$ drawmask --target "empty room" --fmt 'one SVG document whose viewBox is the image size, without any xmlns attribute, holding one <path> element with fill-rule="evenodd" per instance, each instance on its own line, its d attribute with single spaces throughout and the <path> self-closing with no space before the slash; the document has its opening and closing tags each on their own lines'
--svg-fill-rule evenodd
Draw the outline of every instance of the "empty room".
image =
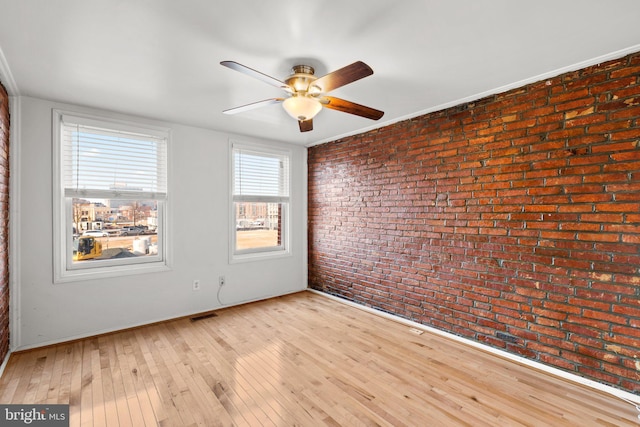
<svg viewBox="0 0 640 427">
<path fill-rule="evenodd" d="M 506 0 L 300 1 L 0 0 L 0 426 L 640 426 L 640 24 L 640 4 L 636 0 L 515 2 Z"/>
</svg>

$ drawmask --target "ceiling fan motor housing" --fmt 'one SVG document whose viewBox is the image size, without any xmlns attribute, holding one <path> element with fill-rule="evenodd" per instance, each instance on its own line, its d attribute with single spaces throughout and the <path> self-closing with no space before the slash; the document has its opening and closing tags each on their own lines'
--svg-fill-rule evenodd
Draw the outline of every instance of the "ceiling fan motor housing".
<svg viewBox="0 0 640 427">
<path fill-rule="evenodd" d="M 294 89 L 294 94 L 304 95 L 308 94 L 318 94 L 321 92 L 320 88 L 311 86 L 311 83 L 318 79 L 314 74 L 315 71 L 313 67 L 306 65 L 297 65 L 292 68 L 291 74 L 285 81 L 285 83 Z"/>
</svg>

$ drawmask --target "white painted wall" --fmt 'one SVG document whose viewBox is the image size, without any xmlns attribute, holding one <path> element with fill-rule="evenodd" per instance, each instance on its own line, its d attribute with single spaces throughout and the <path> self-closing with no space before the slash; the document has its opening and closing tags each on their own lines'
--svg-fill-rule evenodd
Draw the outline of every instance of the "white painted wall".
<svg viewBox="0 0 640 427">
<path fill-rule="evenodd" d="M 19 196 L 12 223 L 17 250 L 13 264 L 17 270 L 12 310 L 17 310 L 18 325 L 13 327 L 12 349 L 23 349 L 219 308 L 216 297 L 219 275 L 225 275 L 227 283 L 221 290 L 220 299 L 226 305 L 267 298 L 305 289 L 307 281 L 306 192 L 306 147 L 270 142 L 273 146 L 290 149 L 292 154 L 291 235 L 291 256 L 275 259 L 229 264 L 228 248 L 229 230 L 229 138 L 251 142 L 255 140 L 187 126 L 144 120 L 143 122 L 171 128 L 172 140 L 170 155 L 170 208 L 169 212 L 171 271 L 58 284 L 53 284 L 52 193 L 52 108 L 103 114 L 116 118 L 135 121 L 140 119 L 27 97 L 19 97 L 19 147 L 16 151 L 18 167 L 10 172 L 17 175 Z M 201 279 L 201 291 L 192 291 L 193 279 Z"/>
</svg>

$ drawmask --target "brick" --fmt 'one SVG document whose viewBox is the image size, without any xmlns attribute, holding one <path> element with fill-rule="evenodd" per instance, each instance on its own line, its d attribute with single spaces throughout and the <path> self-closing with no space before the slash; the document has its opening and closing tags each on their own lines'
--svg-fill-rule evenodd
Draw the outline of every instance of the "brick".
<svg viewBox="0 0 640 427">
<path fill-rule="evenodd" d="M 308 149 L 309 286 L 409 318 L 533 359 L 632 391 L 640 389 L 640 379 L 630 362 L 640 344 L 640 300 L 637 295 L 640 248 L 640 104 L 637 81 L 639 54 L 558 76 L 549 86 L 544 81 L 463 105 L 313 147 Z M 495 338 L 495 330 L 507 330 L 523 342 L 509 345 Z M 626 86 L 635 78 L 636 86 Z"/>
<path fill-rule="evenodd" d="M 596 214 L 589 214 L 585 213 L 580 215 L 580 220 L 583 222 L 608 223 L 613 223 L 617 224 L 621 223 L 624 219 L 624 215 L 621 213 L 614 213 L 604 214 L 600 213 Z"/>
<path fill-rule="evenodd" d="M 640 170 L 640 162 L 626 162 L 622 163 L 603 164 L 603 170 L 605 173 L 628 172 L 634 172 Z"/>
<path fill-rule="evenodd" d="M 640 106 L 630 108 L 628 107 L 622 110 L 608 113 L 611 120 L 619 120 L 629 118 L 634 118 L 640 116 Z"/>
<path fill-rule="evenodd" d="M 618 212 L 622 213 L 633 212 L 638 212 L 640 209 L 640 203 L 603 203 L 595 205 L 595 212 Z"/>
<path fill-rule="evenodd" d="M 0 332 L 0 360 L 4 360 L 9 350 L 9 300 L 10 296 L 9 292 L 8 251 L 6 247 L 8 232 L 8 218 L 9 214 L 8 210 L 9 190 L 8 184 L 9 174 L 9 131 L 10 125 L 8 95 L 4 87 L 0 84 L 0 169 L 0 201 L 0 238 L 2 242 L 0 245 Z"/>
<path fill-rule="evenodd" d="M 591 377 L 597 381 L 616 385 L 620 382 L 617 376 L 607 374 L 601 369 L 596 369 L 590 368 L 584 365 L 580 365 L 577 369 L 581 375 Z"/>
</svg>

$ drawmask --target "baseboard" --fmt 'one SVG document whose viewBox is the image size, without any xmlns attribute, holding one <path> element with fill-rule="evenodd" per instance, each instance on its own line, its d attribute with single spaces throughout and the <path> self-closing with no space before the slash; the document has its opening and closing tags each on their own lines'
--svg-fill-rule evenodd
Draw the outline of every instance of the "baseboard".
<svg viewBox="0 0 640 427">
<path fill-rule="evenodd" d="M 3 361 L 2 365 L 0 365 L 0 377 L 1 379 L 4 373 L 4 372 L 9 360 L 12 353 L 11 351 L 8 351 Z"/>
<path fill-rule="evenodd" d="M 475 341 L 447 332 L 379 310 L 356 303 L 339 297 L 316 290 L 308 288 L 307 290 L 314 293 L 353 307 L 406 325 L 415 328 L 459 342 L 464 344 L 495 355 L 567 380 L 617 397 L 635 406 L 640 412 L 640 397 L 629 392 L 609 386 L 545 364 L 525 358 L 521 356 L 498 349 L 479 342 Z"/>
</svg>

